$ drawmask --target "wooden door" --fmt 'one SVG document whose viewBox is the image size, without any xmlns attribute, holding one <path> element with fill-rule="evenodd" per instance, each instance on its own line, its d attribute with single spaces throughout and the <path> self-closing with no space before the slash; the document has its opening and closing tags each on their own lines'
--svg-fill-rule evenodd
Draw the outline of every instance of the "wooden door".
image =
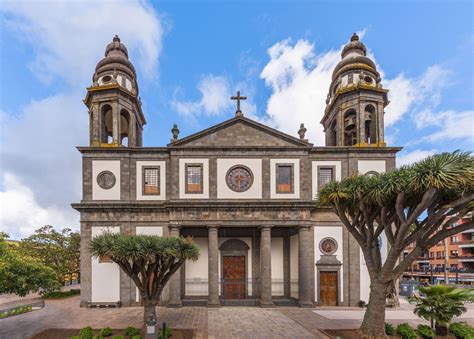
<svg viewBox="0 0 474 339">
<path fill-rule="evenodd" d="M 246 271 L 245 256 L 223 256 L 223 297 L 226 299 L 246 299 L 246 290 L 245 286 L 246 282 Z"/>
<path fill-rule="evenodd" d="M 338 276 L 337 272 L 332 272 L 320 271 L 320 282 L 319 280 L 320 286 L 320 306 L 337 306 L 337 298 L 338 280 Z"/>
</svg>

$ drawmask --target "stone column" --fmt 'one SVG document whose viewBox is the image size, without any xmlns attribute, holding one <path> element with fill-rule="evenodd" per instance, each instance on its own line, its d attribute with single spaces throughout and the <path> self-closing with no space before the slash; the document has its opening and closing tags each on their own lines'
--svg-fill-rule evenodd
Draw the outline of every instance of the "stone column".
<svg viewBox="0 0 474 339">
<path fill-rule="evenodd" d="M 180 269 L 174 273 L 170 280 L 170 299 L 168 305 L 170 307 L 176 308 L 182 306 L 181 297 L 181 288 Z M 169 226 L 170 230 L 169 236 L 179 237 L 180 233 L 180 225 L 176 224 L 172 224 Z"/>
<path fill-rule="evenodd" d="M 312 247 L 314 247 L 314 242 L 311 236 L 311 225 L 301 225 L 298 230 L 298 273 L 299 295 L 299 307 L 313 307 L 312 296 L 312 288 L 314 291 L 314 285 L 312 285 L 312 274 L 314 277 L 314 260 L 311 256 L 312 251 Z"/>
<path fill-rule="evenodd" d="M 286 297 L 290 297 L 291 295 L 291 281 L 290 275 L 291 277 L 290 258 L 290 236 L 286 234 L 283 238 L 283 277 L 284 296 Z"/>
<path fill-rule="evenodd" d="M 208 226 L 208 300 L 207 307 L 220 307 L 221 305 L 219 297 L 219 279 L 218 264 L 219 260 L 218 237 L 218 226 Z"/>
<path fill-rule="evenodd" d="M 260 258 L 260 272 L 261 270 L 260 278 L 261 276 L 260 305 L 262 307 L 273 307 L 274 305 L 272 301 L 272 292 L 271 269 L 271 225 L 263 225 L 261 228 L 261 235 Z"/>
<path fill-rule="evenodd" d="M 120 146 L 121 141 L 120 128 L 120 115 L 118 101 L 115 101 L 111 103 L 112 109 L 112 128 L 113 144 L 119 146 Z"/>
<path fill-rule="evenodd" d="M 132 113 L 131 112 L 129 117 L 128 136 L 128 147 L 134 147 L 138 146 L 136 144 L 136 119 L 134 114 Z"/>
</svg>

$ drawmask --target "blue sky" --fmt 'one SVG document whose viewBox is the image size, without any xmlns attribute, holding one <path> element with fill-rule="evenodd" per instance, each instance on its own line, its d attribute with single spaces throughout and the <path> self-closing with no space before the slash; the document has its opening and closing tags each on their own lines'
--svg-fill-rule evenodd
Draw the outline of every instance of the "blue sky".
<svg viewBox="0 0 474 339">
<path fill-rule="evenodd" d="M 436 152 L 473 148 L 473 6 L 471 1 L 357 1 L 303 1 L 163 1 L 155 2 L 137 1 L 65 2 L 43 1 L 3 2 L 0 11 L 1 84 L 0 89 L 0 228 L 15 237 L 25 236 L 44 223 L 78 228 L 78 215 L 68 204 L 81 200 L 81 157 L 74 147 L 88 143 L 87 109 L 81 102 L 91 81 L 95 65 L 103 55 L 106 45 L 116 33 L 128 47 L 131 59 L 138 71 L 140 91 L 147 122 L 144 133 L 144 145 L 161 146 L 169 142 L 171 125 L 176 122 L 184 136 L 232 117 L 235 107 L 228 97 L 239 88 L 249 98 L 242 109 L 246 115 L 295 136 L 300 122 L 305 122 L 311 142 L 317 144 L 324 143 L 320 122 L 332 70 L 340 58 L 340 50 L 354 31 L 358 32 L 383 74 L 382 84 L 388 89 L 391 102 L 386 111 L 386 134 L 389 145 L 404 146 L 398 164 L 408 163 Z"/>
</svg>

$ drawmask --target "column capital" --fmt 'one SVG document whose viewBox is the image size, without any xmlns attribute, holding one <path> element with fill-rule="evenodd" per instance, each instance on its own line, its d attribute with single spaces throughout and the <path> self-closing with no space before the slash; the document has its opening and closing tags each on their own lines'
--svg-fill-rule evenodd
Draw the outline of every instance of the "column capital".
<svg viewBox="0 0 474 339">
<path fill-rule="evenodd" d="M 276 225 L 273 224 L 263 224 L 259 226 L 259 229 L 262 230 L 269 230 Z"/>
<path fill-rule="evenodd" d="M 297 227 L 298 231 L 305 231 L 310 230 L 313 226 L 313 224 L 309 223 L 299 223 Z"/>
<path fill-rule="evenodd" d="M 208 230 L 218 230 L 220 227 L 220 225 L 209 224 L 211 225 L 207 225 Z"/>
<path fill-rule="evenodd" d="M 170 231 L 171 230 L 179 230 L 181 229 L 181 225 L 177 223 L 173 222 L 169 224 Z"/>
</svg>

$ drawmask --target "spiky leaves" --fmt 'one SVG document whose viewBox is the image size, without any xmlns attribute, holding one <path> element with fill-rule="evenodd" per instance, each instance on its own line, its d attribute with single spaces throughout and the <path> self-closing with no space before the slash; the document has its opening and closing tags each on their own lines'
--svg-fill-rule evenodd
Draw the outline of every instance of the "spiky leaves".
<svg viewBox="0 0 474 339">
<path fill-rule="evenodd" d="M 374 176 L 357 175 L 349 177 L 339 182 L 332 182 L 321 188 L 318 201 L 319 205 L 333 207 L 346 228 L 354 237 L 362 249 L 371 280 L 371 285 L 393 291 L 394 282 L 421 252 L 447 237 L 473 227 L 472 219 L 457 227 L 451 226 L 473 210 L 474 190 L 474 158 L 470 153 L 456 151 L 431 156 L 412 165 Z M 382 263 L 379 236 L 384 233 L 390 246 L 386 259 Z M 407 256 L 399 260 L 404 248 L 413 241 L 417 244 L 414 250 Z M 367 313 L 371 312 L 370 304 Z M 383 322 L 379 327 L 383 329 Z"/>
<path fill-rule="evenodd" d="M 152 311 L 154 314 L 154 307 L 160 296 L 163 289 L 171 277 L 186 260 L 196 261 L 199 256 L 199 250 L 191 238 L 175 237 L 164 237 L 148 235 L 141 235 L 133 236 L 114 233 L 106 233 L 93 238 L 90 243 L 90 251 L 93 256 L 108 256 L 132 279 L 139 290 L 145 306 L 153 307 Z M 145 318 L 147 313 L 145 309 Z"/>
</svg>

